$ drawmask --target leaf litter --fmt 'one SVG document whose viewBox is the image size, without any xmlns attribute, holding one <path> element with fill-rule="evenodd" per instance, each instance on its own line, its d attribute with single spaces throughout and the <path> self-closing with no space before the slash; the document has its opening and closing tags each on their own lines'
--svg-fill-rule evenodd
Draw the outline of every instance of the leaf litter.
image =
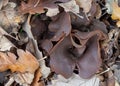
<svg viewBox="0 0 120 86">
<path fill-rule="evenodd" d="M 119 86 L 120 82 L 120 38 L 120 31 L 119 26 L 120 28 L 120 4 L 119 0 L 1 0 L 0 3 L 0 85 L 5 86 Z"/>
</svg>

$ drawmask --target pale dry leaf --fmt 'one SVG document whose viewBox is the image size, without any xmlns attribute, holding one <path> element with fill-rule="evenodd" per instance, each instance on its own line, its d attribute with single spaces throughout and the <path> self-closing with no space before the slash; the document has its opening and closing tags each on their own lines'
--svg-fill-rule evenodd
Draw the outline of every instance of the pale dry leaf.
<svg viewBox="0 0 120 86">
<path fill-rule="evenodd" d="M 52 80 L 52 85 L 47 85 L 50 86 L 99 86 L 99 80 L 100 82 L 99 78 L 98 78 L 95 76 L 90 79 L 82 79 L 79 75 L 75 74 L 73 74 L 69 79 L 65 79 L 63 76 L 59 75 L 58 74 L 58 79 Z"/>
<path fill-rule="evenodd" d="M 118 82 L 116 80 L 115 85 L 116 86 L 120 86 Z"/>
<path fill-rule="evenodd" d="M 115 71 L 114 75 L 115 73 L 116 79 L 120 84 L 120 68 L 118 71 L 117 69 L 113 71 Z"/>
<path fill-rule="evenodd" d="M 114 72 L 115 80 L 116 78 L 116 84 L 118 80 L 118 83 L 120 83 L 120 73 L 119 64 L 114 64 L 111 68 Z"/>
<path fill-rule="evenodd" d="M 13 72 L 27 72 L 34 73 L 35 71 L 39 66 L 39 64 L 35 57 L 30 53 L 27 51 L 26 52 L 20 49 L 18 51 L 17 49 L 18 56 L 19 56 L 17 60 L 17 58 L 14 54 L 9 52 L 5 53 L 0 52 L 0 69 L 1 73 L 3 71 L 5 71 L 9 69 Z"/>
<path fill-rule="evenodd" d="M 0 0 L 0 11 L 2 7 L 6 5 L 7 5 L 8 1 L 9 0 Z"/>
<path fill-rule="evenodd" d="M 3 35 L 8 35 L 8 34 L 1 26 L 0 28 L 0 34 Z"/>
<path fill-rule="evenodd" d="M 71 0 L 71 1 L 64 3 L 58 4 L 62 7 L 63 7 L 66 12 L 70 12 L 79 13 L 79 6 L 76 4 L 75 0 Z"/>
<path fill-rule="evenodd" d="M 112 8 L 113 10 L 111 18 L 114 20 L 118 20 L 117 25 L 119 28 L 120 26 L 120 8 L 116 2 L 113 2 L 112 4 Z"/>
<path fill-rule="evenodd" d="M 97 3 L 96 8 L 97 9 L 95 15 L 96 19 L 99 19 L 100 18 L 102 14 L 101 8 Z"/>
<path fill-rule="evenodd" d="M 36 57 L 39 59 L 42 59 L 43 57 L 42 52 L 38 49 L 37 40 L 35 40 L 31 31 L 30 21 L 31 15 L 29 15 L 28 18 L 23 27 L 23 28 L 27 33 L 29 38 L 30 37 L 33 41 L 33 45 L 34 43 Z M 43 59 L 42 61 L 40 61 L 41 72 L 44 78 L 48 76 L 50 72 L 50 68 L 46 67 L 45 62 Z"/>
<path fill-rule="evenodd" d="M 79 12 L 79 6 L 77 5 L 75 0 L 71 0 L 71 1 L 64 3 L 59 4 L 59 6 L 63 7 L 66 12 L 71 12 L 75 14 L 77 16 L 83 19 L 83 16 L 82 16 L 78 14 Z"/>
<path fill-rule="evenodd" d="M 0 26 L 3 27 L 5 28 L 3 29 L 14 28 L 15 28 L 19 26 L 18 22 L 19 23 L 24 21 L 24 16 L 23 15 L 19 15 L 15 9 L 16 5 L 16 4 L 12 2 L 7 2 L 9 3 L 5 6 L 4 6 L 0 12 L 0 17 L 1 15 L 0 20 Z"/>
<path fill-rule="evenodd" d="M 21 85 L 24 86 L 28 86 L 32 83 L 34 76 L 34 72 L 33 74 L 31 73 L 26 73 L 20 74 L 22 73 L 16 73 L 18 74 L 13 74 L 13 76 L 12 76 L 14 80 L 15 81 Z"/>
<path fill-rule="evenodd" d="M 86 13 L 88 13 L 90 10 L 92 5 L 92 1 L 94 0 L 75 0 L 78 5 L 82 8 L 84 9 L 82 10 Z"/>
<path fill-rule="evenodd" d="M 107 0 L 106 3 L 106 7 L 108 10 L 106 11 L 110 14 L 112 14 L 111 18 L 114 20 L 117 20 L 117 26 L 120 27 L 120 6 L 119 8 L 117 0 Z"/>
<path fill-rule="evenodd" d="M 47 8 L 48 10 L 46 14 L 47 16 L 51 17 L 57 15 L 59 13 L 59 9 L 57 8 Z"/>
<path fill-rule="evenodd" d="M 5 51 L 10 50 L 10 48 L 14 46 L 4 35 L 6 34 L 7 36 L 7 32 L 4 31 L 3 28 L 0 27 L 0 51 Z"/>
<path fill-rule="evenodd" d="M 32 83 L 34 76 L 34 72 L 33 74 L 29 73 L 13 73 L 10 77 L 9 81 L 4 85 L 7 86 L 11 86 L 14 81 L 16 81 L 19 85 L 26 86 L 30 86 L 31 82 Z"/>
<path fill-rule="evenodd" d="M 120 21 L 117 21 L 117 26 L 120 27 Z"/>
<path fill-rule="evenodd" d="M 105 7 L 107 8 L 106 12 L 107 10 L 107 13 L 112 14 L 113 10 L 112 5 L 113 2 L 117 0 L 106 0 L 105 3 L 106 1 Z"/>
<path fill-rule="evenodd" d="M 6 37 L 0 35 L 0 51 L 3 51 L 10 50 L 10 48 L 14 46 Z"/>
<path fill-rule="evenodd" d="M 48 8 L 52 8 L 50 9 L 54 8 L 58 8 L 58 6 L 59 2 L 64 3 L 69 1 L 71 0 L 36 0 L 32 1 L 34 0 L 29 0 L 27 3 L 23 2 L 21 2 L 21 5 L 19 11 L 23 14 L 29 13 L 32 14 L 39 13 L 40 14 L 45 12 L 45 10 L 43 9 Z"/>
<path fill-rule="evenodd" d="M 120 14 L 119 16 L 120 11 L 120 7 L 119 7 L 117 2 L 113 2 L 112 5 L 113 12 L 112 13 L 112 17 L 111 15 L 112 19 L 116 20 L 119 19 L 120 21 Z"/>
</svg>

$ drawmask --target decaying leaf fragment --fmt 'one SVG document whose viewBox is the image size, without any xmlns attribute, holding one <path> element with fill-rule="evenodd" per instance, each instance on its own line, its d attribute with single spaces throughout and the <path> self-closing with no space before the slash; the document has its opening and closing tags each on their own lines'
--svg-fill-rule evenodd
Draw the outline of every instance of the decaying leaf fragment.
<svg viewBox="0 0 120 86">
<path fill-rule="evenodd" d="M 24 86 L 28 86 L 32 83 L 34 76 L 34 74 L 32 73 L 27 72 L 25 73 L 13 73 L 10 77 L 9 81 L 4 85 L 7 86 L 11 86 L 14 82 L 14 81 L 18 83 L 20 85 Z"/>
<path fill-rule="evenodd" d="M 49 86 L 99 86 L 99 80 L 100 82 L 99 78 L 98 78 L 95 76 L 88 80 L 86 79 L 82 79 L 79 75 L 75 74 L 73 74 L 70 78 L 66 79 L 61 75 L 58 75 L 57 78 L 58 79 L 52 80 L 52 84 L 50 85 L 46 85 Z"/>
<path fill-rule="evenodd" d="M 59 9 L 57 8 L 51 9 L 53 8 L 47 8 L 48 10 L 46 14 L 47 16 L 51 17 L 57 15 L 59 13 Z"/>
<path fill-rule="evenodd" d="M 106 7 L 108 8 L 107 12 L 110 14 L 112 14 L 111 18 L 114 20 L 117 20 L 117 26 L 120 27 L 120 7 L 118 6 L 118 2 L 114 0 L 109 0 L 111 1 L 107 0 L 106 3 Z"/>
<path fill-rule="evenodd" d="M 92 5 L 92 1 L 94 0 L 76 0 L 76 2 L 82 9 L 83 7 L 83 11 L 86 13 L 88 13 L 90 10 Z"/>
<path fill-rule="evenodd" d="M 113 2 L 112 5 L 113 10 L 112 15 L 113 16 L 111 16 L 113 20 L 118 20 L 117 25 L 119 28 L 120 26 L 120 8 L 116 2 Z"/>
<path fill-rule="evenodd" d="M 5 51 L 10 50 L 11 47 L 15 47 L 14 46 L 4 35 L 8 35 L 6 31 L 2 28 L 0 26 L 0 51 Z"/>
<path fill-rule="evenodd" d="M 77 5 L 75 0 L 71 0 L 71 1 L 65 3 L 59 4 L 62 8 L 63 7 L 66 12 L 68 12 L 79 13 L 79 6 Z"/>
<path fill-rule="evenodd" d="M 1 15 L 0 20 L 0 26 L 6 30 L 8 31 L 6 32 L 11 32 L 9 31 L 13 32 L 10 30 L 14 28 L 15 30 L 19 25 L 19 23 L 23 22 L 25 17 L 23 15 L 19 15 L 16 11 L 15 9 L 16 5 L 16 4 L 12 2 L 8 2 L 4 7 L 3 6 L 0 12 L 0 17 Z M 2 0 L 5 1 L 7 0 Z"/>
<path fill-rule="evenodd" d="M 27 13 L 33 14 L 38 13 L 43 13 L 46 11 L 43 9 L 52 8 L 53 9 L 57 8 L 57 2 L 62 2 L 63 3 L 71 0 L 28 0 L 28 3 L 27 4 L 24 2 L 21 3 L 20 11 L 24 14 Z M 48 9 L 48 10 L 49 10 L 50 9 Z"/>
<path fill-rule="evenodd" d="M 40 71 L 40 69 L 38 69 L 35 74 L 34 80 L 33 81 L 31 85 L 32 86 L 44 86 L 44 84 L 41 80 L 40 82 L 40 79 L 42 75 Z"/>
<path fill-rule="evenodd" d="M 115 85 L 115 86 L 119 86 L 119 84 L 116 80 Z"/>
<path fill-rule="evenodd" d="M 13 72 L 27 72 L 34 73 L 35 71 L 39 66 L 39 64 L 35 57 L 30 53 L 27 51 L 26 52 L 20 49 L 18 49 L 17 52 L 18 56 L 19 56 L 17 60 L 17 58 L 14 54 L 9 52 L 5 53 L 0 52 L 0 71 L 4 71 L 9 69 Z"/>
<path fill-rule="evenodd" d="M 8 0 L 1 0 L 0 3 L 0 11 L 2 7 L 8 4 Z"/>
<path fill-rule="evenodd" d="M 108 86 L 115 86 L 115 78 L 112 72 L 113 71 L 110 71 L 106 74 L 108 74 L 107 85 Z"/>
</svg>

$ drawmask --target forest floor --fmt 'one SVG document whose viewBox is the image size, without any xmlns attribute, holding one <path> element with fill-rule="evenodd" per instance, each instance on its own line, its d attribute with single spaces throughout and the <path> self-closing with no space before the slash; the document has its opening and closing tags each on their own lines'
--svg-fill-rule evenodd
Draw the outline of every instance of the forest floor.
<svg viewBox="0 0 120 86">
<path fill-rule="evenodd" d="M 120 0 L 0 0 L 0 86 L 120 86 Z"/>
</svg>

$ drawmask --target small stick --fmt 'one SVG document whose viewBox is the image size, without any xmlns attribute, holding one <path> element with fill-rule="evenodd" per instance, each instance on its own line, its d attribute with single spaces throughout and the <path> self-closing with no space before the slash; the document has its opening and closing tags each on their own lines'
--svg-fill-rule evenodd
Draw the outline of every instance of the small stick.
<svg viewBox="0 0 120 86">
<path fill-rule="evenodd" d="M 47 58 L 47 56 L 44 57 L 40 59 L 38 59 L 39 62 Z"/>
<path fill-rule="evenodd" d="M 109 67 L 108 69 L 98 74 L 97 76 L 101 75 L 111 70 Z"/>
</svg>

